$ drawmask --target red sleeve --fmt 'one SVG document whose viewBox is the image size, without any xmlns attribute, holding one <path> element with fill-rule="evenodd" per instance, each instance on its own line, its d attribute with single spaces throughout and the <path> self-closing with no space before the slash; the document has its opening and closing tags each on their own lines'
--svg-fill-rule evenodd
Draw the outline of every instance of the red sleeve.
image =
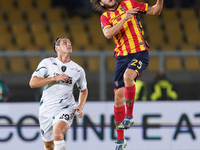
<svg viewBox="0 0 200 150">
<path fill-rule="evenodd" d="M 135 0 L 130 0 L 133 7 L 133 8 L 138 7 L 139 8 L 139 12 L 142 13 L 146 13 L 148 8 L 148 4 L 146 3 L 139 2 Z"/>
<path fill-rule="evenodd" d="M 104 30 L 108 27 L 111 27 L 112 26 L 110 22 L 109 21 L 108 16 L 107 18 L 107 14 L 105 11 L 105 13 L 101 15 L 100 19 L 101 25 L 101 29 Z"/>
</svg>

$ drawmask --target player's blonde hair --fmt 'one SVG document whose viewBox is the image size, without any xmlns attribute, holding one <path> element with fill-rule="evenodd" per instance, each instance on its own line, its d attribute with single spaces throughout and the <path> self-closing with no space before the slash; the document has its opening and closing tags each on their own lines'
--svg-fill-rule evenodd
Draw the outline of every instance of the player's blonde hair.
<svg viewBox="0 0 200 150">
<path fill-rule="evenodd" d="M 103 12 L 107 11 L 107 8 L 105 6 L 101 6 L 100 3 L 101 0 L 90 0 L 91 4 L 92 3 L 94 10 L 98 11 L 103 13 Z"/>
</svg>

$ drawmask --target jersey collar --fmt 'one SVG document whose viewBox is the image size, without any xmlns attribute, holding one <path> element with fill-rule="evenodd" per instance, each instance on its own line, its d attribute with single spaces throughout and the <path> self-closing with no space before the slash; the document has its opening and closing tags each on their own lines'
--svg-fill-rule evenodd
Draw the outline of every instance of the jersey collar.
<svg viewBox="0 0 200 150">
<path fill-rule="evenodd" d="M 118 6 L 113 10 L 108 10 L 111 12 L 113 12 L 117 10 L 120 4 L 120 2 L 118 2 Z"/>
</svg>

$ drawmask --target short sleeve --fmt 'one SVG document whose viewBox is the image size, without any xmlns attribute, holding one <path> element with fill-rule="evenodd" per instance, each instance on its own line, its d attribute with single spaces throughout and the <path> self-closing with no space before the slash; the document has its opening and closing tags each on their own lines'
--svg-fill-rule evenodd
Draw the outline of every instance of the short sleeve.
<svg viewBox="0 0 200 150">
<path fill-rule="evenodd" d="M 146 14 L 144 13 L 146 13 L 148 8 L 148 4 L 147 3 L 139 2 L 134 0 L 130 0 L 133 6 L 133 8 L 138 7 L 139 8 L 139 12 L 142 13 Z"/>
<path fill-rule="evenodd" d="M 110 22 L 109 21 L 108 16 L 107 18 L 107 14 L 105 11 L 105 13 L 101 15 L 100 19 L 101 25 L 101 29 L 104 30 L 108 27 L 111 27 L 112 26 Z"/>
<path fill-rule="evenodd" d="M 33 76 L 42 77 L 40 78 L 45 78 L 47 74 L 47 69 L 46 60 L 45 59 L 41 61 L 37 67 L 37 68 L 32 75 Z"/>
<path fill-rule="evenodd" d="M 77 86 L 80 91 L 85 90 L 87 88 L 87 84 L 85 72 L 82 68 L 80 71 L 80 75 L 79 78 L 76 83 Z"/>
</svg>

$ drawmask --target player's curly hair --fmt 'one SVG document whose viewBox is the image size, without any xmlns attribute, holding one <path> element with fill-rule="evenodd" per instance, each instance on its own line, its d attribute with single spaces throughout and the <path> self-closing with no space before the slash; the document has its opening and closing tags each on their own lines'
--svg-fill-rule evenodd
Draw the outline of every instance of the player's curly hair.
<svg viewBox="0 0 200 150">
<path fill-rule="evenodd" d="M 101 0 L 90 0 L 91 4 L 92 3 L 94 10 L 98 11 L 103 13 L 103 12 L 107 11 L 107 8 L 105 6 L 101 6 L 100 3 Z"/>
</svg>

